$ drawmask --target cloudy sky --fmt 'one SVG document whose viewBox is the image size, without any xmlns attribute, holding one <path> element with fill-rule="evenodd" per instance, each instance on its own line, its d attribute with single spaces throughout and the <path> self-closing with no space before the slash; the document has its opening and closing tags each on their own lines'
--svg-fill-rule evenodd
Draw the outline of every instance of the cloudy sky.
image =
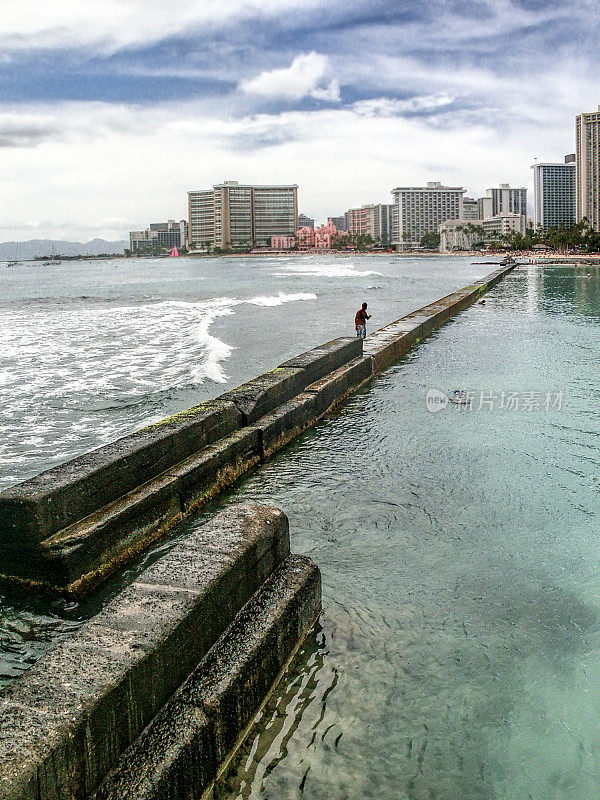
<svg viewBox="0 0 600 800">
<path fill-rule="evenodd" d="M 366 202 L 389 202 L 392 187 L 434 180 L 465 186 L 472 197 L 501 182 L 530 186 L 532 159 L 559 160 L 574 149 L 574 115 L 600 104 L 599 0 L 82 0 L 21 0 L 3 4 L 0 26 L 0 241 L 36 238 L 125 238 L 129 229 L 186 215 L 186 192 L 226 180 L 299 183 L 300 210 L 319 219 Z"/>
</svg>

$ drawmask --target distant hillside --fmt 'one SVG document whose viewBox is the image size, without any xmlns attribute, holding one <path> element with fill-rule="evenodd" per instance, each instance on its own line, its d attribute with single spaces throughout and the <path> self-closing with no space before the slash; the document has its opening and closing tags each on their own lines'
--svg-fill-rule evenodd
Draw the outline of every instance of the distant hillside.
<svg viewBox="0 0 600 800">
<path fill-rule="evenodd" d="M 47 239 L 18 242 L 6 242 L 0 243 L 0 261 L 11 260 L 26 260 L 41 256 L 63 255 L 67 256 L 90 255 L 98 255 L 104 253 L 114 253 L 123 254 L 123 249 L 129 246 L 129 242 L 125 240 L 115 241 L 107 241 L 103 239 L 96 238 L 86 243 L 70 241 L 52 240 Z"/>
</svg>

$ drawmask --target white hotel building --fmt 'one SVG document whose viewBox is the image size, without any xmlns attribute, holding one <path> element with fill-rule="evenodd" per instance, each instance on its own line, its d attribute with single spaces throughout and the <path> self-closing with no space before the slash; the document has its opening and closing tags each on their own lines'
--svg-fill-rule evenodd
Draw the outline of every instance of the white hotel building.
<svg viewBox="0 0 600 800">
<path fill-rule="evenodd" d="M 478 199 L 479 207 L 479 217 L 481 220 L 488 219 L 495 217 L 499 214 L 508 214 L 527 215 L 527 189 L 522 187 L 518 188 L 511 187 L 506 183 L 502 183 L 497 187 L 486 189 L 486 196 Z"/>
<path fill-rule="evenodd" d="M 189 242 L 199 247 L 213 246 L 218 247 L 257 245 L 268 246 L 272 236 L 294 236 L 298 226 L 298 216 L 297 185 L 244 185 L 234 181 L 227 181 L 208 190 L 188 192 L 189 225 L 188 230 Z"/>
<path fill-rule="evenodd" d="M 425 187 L 399 187 L 393 190 L 394 202 L 392 212 L 392 244 L 399 249 L 411 249 L 418 246 L 423 235 L 427 233 L 437 233 L 440 224 L 448 220 L 462 218 L 462 199 L 466 190 L 461 187 L 447 187 L 438 182 L 428 182 Z"/>
</svg>

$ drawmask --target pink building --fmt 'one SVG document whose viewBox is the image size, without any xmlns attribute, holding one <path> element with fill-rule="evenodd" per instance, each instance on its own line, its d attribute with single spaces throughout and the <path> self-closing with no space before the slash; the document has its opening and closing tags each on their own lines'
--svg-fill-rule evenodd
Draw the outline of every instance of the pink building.
<svg viewBox="0 0 600 800">
<path fill-rule="evenodd" d="M 361 234 L 369 232 L 369 216 L 367 208 L 359 208 L 349 209 L 346 213 L 347 231 L 352 234 Z"/>
<path fill-rule="evenodd" d="M 272 236 L 270 242 L 271 249 L 276 250 L 283 250 L 292 249 L 295 245 L 295 237 L 290 235 L 285 236 Z"/>
<path fill-rule="evenodd" d="M 329 224 L 321 226 L 315 230 L 315 247 L 319 249 L 330 249 L 338 234 L 337 228 L 332 224 Z"/>
<path fill-rule="evenodd" d="M 332 223 L 314 229 L 307 227 L 300 228 L 297 233 L 298 242 L 300 249 L 331 249 L 333 243 L 338 235 L 338 230 Z"/>
<path fill-rule="evenodd" d="M 315 248 L 315 229 L 306 226 L 301 228 L 297 231 L 298 243 L 300 248 L 304 249 L 311 248 Z"/>
</svg>

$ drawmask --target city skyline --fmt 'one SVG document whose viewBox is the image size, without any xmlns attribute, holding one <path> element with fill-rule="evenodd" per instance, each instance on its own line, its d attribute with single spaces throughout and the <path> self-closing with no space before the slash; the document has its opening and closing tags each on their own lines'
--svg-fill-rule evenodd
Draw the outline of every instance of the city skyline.
<svg viewBox="0 0 600 800">
<path fill-rule="evenodd" d="M 0 165 L 4 179 L 0 215 L 0 239 L 120 237 L 150 219 L 184 218 L 187 189 L 233 178 L 247 184 L 300 184 L 299 210 L 320 220 L 367 203 L 390 203 L 393 186 L 422 185 L 431 180 L 465 187 L 474 198 L 502 182 L 527 188 L 532 199 L 532 160 L 555 162 L 574 149 L 576 115 L 597 109 L 598 21 L 594 2 L 524 2 L 496 0 L 407 3 L 291 1 L 213 3 L 173 2 L 167 7 L 136 1 L 45 4 L 37 0 L 28 0 L 6 12 L 0 25 Z"/>
</svg>

